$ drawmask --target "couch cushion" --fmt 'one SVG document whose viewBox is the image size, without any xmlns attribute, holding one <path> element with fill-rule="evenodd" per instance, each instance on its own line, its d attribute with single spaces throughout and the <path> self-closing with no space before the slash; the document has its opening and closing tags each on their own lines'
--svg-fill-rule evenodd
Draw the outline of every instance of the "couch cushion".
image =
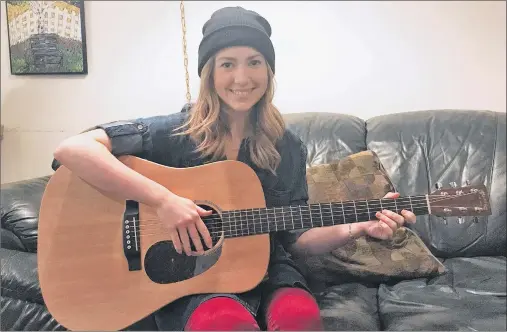
<svg viewBox="0 0 507 332">
<path fill-rule="evenodd" d="M 439 217 L 431 216 L 419 217 L 417 222 L 413 227 L 437 257 L 505 255 L 506 239 L 506 218 L 505 201 L 506 197 L 505 158 L 506 117 L 504 113 L 480 111 L 435 110 L 386 115 L 372 118 L 367 121 L 367 148 L 376 152 L 401 195 L 423 194 L 434 190 L 437 182 L 448 188 L 450 182 L 456 182 L 457 186 L 465 186 L 468 179 L 472 185 L 485 184 L 489 190 L 492 209 L 492 216 L 478 217 L 478 223 L 474 222 L 472 217 L 465 217 L 462 224 L 458 223 L 456 217 L 448 218 L 447 224 Z"/>
<path fill-rule="evenodd" d="M 450 270 L 448 274 L 431 279 L 420 279 L 401 282 L 393 286 L 382 284 L 379 288 L 379 309 L 383 330 L 433 330 L 450 331 L 459 330 L 482 331 L 506 331 L 506 257 L 498 257 L 454 258 L 445 260 L 444 265 Z"/>
<path fill-rule="evenodd" d="M 439 260 L 435 258 L 420 238 L 408 228 L 403 227 L 397 230 L 392 239 L 386 240 L 380 240 L 367 236 L 363 236 L 335 250 L 328 254 L 297 259 L 303 270 L 309 270 L 307 274 L 308 278 L 320 282 L 334 284 L 336 280 L 351 279 L 357 281 L 381 282 L 392 278 L 405 279 L 433 276 L 445 272 L 444 267 Z M 363 151 L 329 163 L 311 166 L 307 170 L 307 177 L 309 197 L 310 204 L 381 198 L 388 192 L 395 190 L 381 163 L 375 153 L 371 151 Z M 370 216 L 366 216 L 367 208 L 363 207 L 364 214 L 358 204 L 360 222 L 375 218 L 373 209 L 381 210 L 381 206 L 369 205 L 372 210 Z M 342 213 L 354 213 L 354 209 Z M 336 221 L 342 216 L 338 212 Z M 323 209 L 328 205 L 323 203 Z"/>
<path fill-rule="evenodd" d="M 377 287 L 365 284 L 355 283 L 345 283 L 340 285 L 336 285 L 328 288 L 324 291 L 316 293 L 316 298 L 321 310 L 321 315 L 323 319 L 325 330 L 330 331 L 379 331 L 381 328 L 377 307 Z"/>
<path fill-rule="evenodd" d="M 37 248 L 38 223 L 38 219 L 41 200 L 46 186 L 50 176 L 36 178 L 7 184 L 2 184 L 1 191 L 1 227 L 10 231 L 16 235 L 21 241 L 25 251 L 36 252 Z"/>
</svg>

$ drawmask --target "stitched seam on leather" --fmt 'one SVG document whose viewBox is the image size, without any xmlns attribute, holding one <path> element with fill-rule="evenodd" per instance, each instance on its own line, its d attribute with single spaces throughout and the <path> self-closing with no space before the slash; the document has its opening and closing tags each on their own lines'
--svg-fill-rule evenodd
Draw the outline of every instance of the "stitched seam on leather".
<svg viewBox="0 0 507 332">
<path fill-rule="evenodd" d="M 23 294 L 24 296 L 26 292 L 22 292 L 18 290 L 7 287 L 2 285 L 2 287 L 1 288 L 12 292 L 16 294 L 21 295 L 21 298 Z M 37 295 L 35 296 L 29 296 L 29 298 L 31 297 L 43 301 L 43 300 L 42 296 Z M 41 304 L 38 302 L 34 302 L 27 299 L 22 299 L 18 298 L 18 300 L 21 300 L 34 303 Z M 2 296 L 6 296 L 3 293 L 2 291 Z"/>
<path fill-rule="evenodd" d="M 376 305 L 375 309 L 378 319 L 378 325 L 380 328 L 380 330 L 385 330 L 386 325 L 383 321 L 381 316 L 380 307 L 382 303 L 381 303 L 379 294 L 380 290 L 380 284 L 377 288 L 376 286 Z"/>
<path fill-rule="evenodd" d="M 424 146 L 420 141 L 420 136 L 416 141 L 421 148 L 421 152 L 422 152 L 424 158 L 423 159 L 425 165 L 425 169 L 427 174 L 427 183 L 428 193 L 432 193 L 431 185 L 430 180 L 431 182 L 430 175 L 430 164 L 428 154 L 426 149 L 427 147 L 428 142 L 425 142 Z M 433 229 L 432 227 L 433 223 L 431 221 L 431 215 L 427 215 L 428 221 L 428 238 L 429 244 L 435 248 L 437 250 L 442 250 L 433 244 L 433 237 L 432 233 Z"/>
<path fill-rule="evenodd" d="M 490 184 L 488 190 L 488 196 L 491 197 L 491 190 L 493 186 L 493 177 L 495 165 L 496 152 L 498 137 L 498 115 L 499 117 L 498 113 L 495 118 L 495 124 L 494 145 L 493 150 L 492 163 L 490 173 L 490 177 L 491 179 Z M 490 243 L 488 241 L 488 226 L 489 216 L 486 216 L 485 225 L 485 231 L 486 243 Z"/>
</svg>

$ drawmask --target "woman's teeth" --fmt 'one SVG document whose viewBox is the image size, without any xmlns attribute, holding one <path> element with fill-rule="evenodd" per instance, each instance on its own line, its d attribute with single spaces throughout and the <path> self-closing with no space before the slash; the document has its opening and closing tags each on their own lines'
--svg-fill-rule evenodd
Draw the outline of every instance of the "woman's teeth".
<svg viewBox="0 0 507 332">
<path fill-rule="evenodd" d="M 250 94 L 251 90 L 246 91 L 232 90 L 231 90 L 233 94 L 237 95 L 238 96 L 248 96 L 246 95 Z"/>
</svg>

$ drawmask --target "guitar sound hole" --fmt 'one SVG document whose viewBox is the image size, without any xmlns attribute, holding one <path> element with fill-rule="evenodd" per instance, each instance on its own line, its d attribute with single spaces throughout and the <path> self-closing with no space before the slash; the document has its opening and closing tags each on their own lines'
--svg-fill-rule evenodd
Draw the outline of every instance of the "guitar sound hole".
<svg viewBox="0 0 507 332">
<path fill-rule="evenodd" d="M 212 247 L 214 247 L 218 242 L 221 236 L 223 228 L 222 225 L 222 221 L 217 211 L 210 207 L 205 205 L 197 205 L 208 211 L 210 210 L 213 211 L 210 216 L 202 217 L 201 218 L 206 226 L 211 236 L 212 240 Z M 198 233 L 200 237 L 201 243 L 204 251 L 212 249 L 207 247 L 201 234 Z M 197 251 L 196 247 L 190 237 L 189 237 L 191 249 L 193 251 Z"/>
</svg>

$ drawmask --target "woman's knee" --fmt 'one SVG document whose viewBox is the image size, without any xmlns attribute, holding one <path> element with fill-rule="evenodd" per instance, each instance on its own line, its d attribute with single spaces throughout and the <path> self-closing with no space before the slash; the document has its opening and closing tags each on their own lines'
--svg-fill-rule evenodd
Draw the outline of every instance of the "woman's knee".
<svg viewBox="0 0 507 332">
<path fill-rule="evenodd" d="M 318 305 L 314 297 L 305 290 L 298 288 L 281 288 L 274 292 L 267 305 L 265 314 L 267 330 L 305 330 L 310 331 L 323 330 L 322 321 Z"/>
<path fill-rule="evenodd" d="M 255 319 L 249 311 L 239 302 L 229 297 L 215 297 L 200 304 L 191 315 L 185 327 L 185 331 L 193 331 L 204 330 L 208 331 L 215 330 L 243 331 L 252 330 L 260 330 L 258 325 Z"/>
</svg>

